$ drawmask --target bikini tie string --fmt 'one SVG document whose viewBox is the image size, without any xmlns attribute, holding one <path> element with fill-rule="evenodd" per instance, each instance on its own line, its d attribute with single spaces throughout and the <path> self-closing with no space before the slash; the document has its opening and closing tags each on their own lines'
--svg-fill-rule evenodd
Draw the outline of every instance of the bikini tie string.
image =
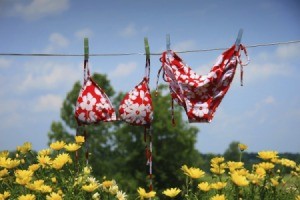
<svg viewBox="0 0 300 200">
<path fill-rule="evenodd" d="M 240 59 L 241 55 L 239 51 L 237 53 L 236 57 L 238 64 L 239 62 L 240 68 L 240 83 L 242 87 L 243 85 L 243 78 L 244 72 L 243 67 L 249 64 L 250 60 L 250 59 L 247 52 L 246 47 L 241 44 L 240 45 L 240 51 L 241 49 L 244 53 L 247 59 L 248 60 L 244 63 L 241 59 L 241 57 Z"/>
</svg>

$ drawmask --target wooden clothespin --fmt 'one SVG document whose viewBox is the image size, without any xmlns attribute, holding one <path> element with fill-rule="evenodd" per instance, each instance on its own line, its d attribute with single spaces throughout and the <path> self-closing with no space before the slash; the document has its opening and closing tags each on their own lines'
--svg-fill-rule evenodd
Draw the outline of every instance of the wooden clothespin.
<svg viewBox="0 0 300 200">
<path fill-rule="evenodd" d="M 150 59 L 150 50 L 149 46 L 148 39 L 147 37 L 144 38 L 145 52 L 146 58 L 147 60 Z"/>
<path fill-rule="evenodd" d="M 166 47 L 167 51 L 168 51 L 172 50 L 170 48 L 170 34 L 167 34 L 166 37 Z"/>
<path fill-rule="evenodd" d="M 170 44 L 171 46 L 170 39 L 170 34 L 167 34 L 166 37 L 166 45 L 167 55 L 170 56 L 171 56 L 170 51 L 171 51 Z"/>
<path fill-rule="evenodd" d="M 239 48 L 240 46 L 243 33 L 243 29 L 240 29 L 238 33 L 238 34 L 235 44 L 235 52 L 239 51 Z"/>
<path fill-rule="evenodd" d="M 86 62 L 89 58 L 89 43 L 88 38 L 84 38 L 84 60 L 86 60 Z"/>
</svg>

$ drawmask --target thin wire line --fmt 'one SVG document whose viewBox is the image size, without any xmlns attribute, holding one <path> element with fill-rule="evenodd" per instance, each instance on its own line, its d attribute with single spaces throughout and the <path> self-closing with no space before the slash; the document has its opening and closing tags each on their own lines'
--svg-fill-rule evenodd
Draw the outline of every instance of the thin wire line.
<svg viewBox="0 0 300 200">
<path fill-rule="evenodd" d="M 83 54 L 59 54 L 41 53 L 0 53 L 0 56 L 40 56 L 59 57 L 80 57 L 85 55 Z M 247 45 L 246 48 L 254 48 L 259 47 L 274 46 L 278 45 L 291 44 L 300 43 L 300 40 L 295 40 L 291 41 L 282 42 L 266 43 L 250 45 Z M 89 56 L 101 56 L 105 57 L 106 56 L 121 56 L 140 55 L 145 55 L 145 53 L 105 53 L 101 54 L 89 54 Z M 188 53 L 205 52 L 214 51 L 225 50 L 229 48 L 221 47 L 223 48 L 214 48 L 206 49 L 190 50 L 180 51 L 176 51 L 176 53 Z M 161 55 L 161 53 L 160 53 L 150 53 L 150 55 L 156 55 L 154 56 Z"/>
</svg>

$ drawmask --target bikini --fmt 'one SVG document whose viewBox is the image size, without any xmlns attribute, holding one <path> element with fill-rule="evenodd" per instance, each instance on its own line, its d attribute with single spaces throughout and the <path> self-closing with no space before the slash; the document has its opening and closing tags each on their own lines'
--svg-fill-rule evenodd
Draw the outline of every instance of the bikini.
<svg viewBox="0 0 300 200">
<path fill-rule="evenodd" d="M 144 77 L 142 81 L 137 85 L 129 92 L 125 96 L 121 102 L 119 109 L 119 116 L 118 118 L 110 100 L 103 90 L 97 84 L 92 78 L 89 71 L 88 65 L 88 61 L 84 61 L 84 83 L 77 100 L 75 111 L 75 117 L 79 125 L 88 124 L 96 124 L 102 121 L 104 122 L 117 121 L 121 120 L 126 122 L 132 125 L 143 126 L 149 127 L 152 121 L 153 117 L 153 111 L 152 100 L 149 87 L 150 64 L 150 60 L 146 59 L 146 72 Z"/>
<path fill-rule="evenodd" d="M 157 86 L 161 70 L 163 73 L 163 80 L 168 83 L 172 100 L 172 120 L 174 125 L 173 102 L 176 101 L 181 106 L 183 107 L 187 115 L 189 122 L 211 122 L 215 112 L 228 90 L 233 79 L 236 70 L 237 64 L 241 64 L 241 84 L 243 77 L 243 66 L 247 65 L 249 60 L 246 49 L 241 44 L 236 52 L 234 44 L 233 46 L 224 52 L 218 57 L 217 61 L 208 74 L 204 75 L 199 75 L 192 70 L 176 53 L 170 50 L 162 53 L 160 60 L 162 64 L 157 76 Z M 240 58 L 240 50 L 243 50 L 248 60 L 248 62 L 244 64 Z"/>
</svg>

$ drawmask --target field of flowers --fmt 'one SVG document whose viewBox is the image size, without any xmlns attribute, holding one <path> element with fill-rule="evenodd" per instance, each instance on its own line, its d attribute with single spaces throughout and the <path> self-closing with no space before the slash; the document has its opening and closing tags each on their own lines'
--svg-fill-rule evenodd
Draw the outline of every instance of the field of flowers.
<svg viewBox="0 0 300 200">
<path fill-rule="evenodd" d="M 41 199 L 52 200 L 70 199 L 74 200 L 91 199 L 95 200 L 110 199 L 124 200 L 127 199 L 160 199 L 157 197 L 163 195 L 163 199 L 185 199 L 194 200 L 198 199 L 221 200 L 243 200 L 247 199 L 252 200 L 259 199 L 263 200 L 286 199 L 291 199 L 300 200 L 300 165 L 293 161 L 285 158 L 279 158 L 277 151 L 264 151 L 258 152 L 258 156 L 262 161 L 252 166 L 252 170 L 248 170 L 244 168 L 244 164 L 241 160 L 243 151 L 247 149 L 247 145 L 239 144 L 241 156 L 239 161 L 227 161 L 222 157 L 211 158 L 210 173 L 204 171 L 199 168 L 184 165 L 181 167 L 182 173 L 177 176 L 185 176 L 186 180 L 183 186 L 178 186 L 178 188 L 164 188 L 164 191 L 159 195 L 154 191 L 146 191 L 143 187 L 138 188 L 135 196 L 131 197 L 121 190 L 115 180 L 108 180 L 104 177 L 101 181 L 92 176 L 92 168 L 83 160 L 78 158 L 77 151 L 84 145 L 84 137 L 80 136 L 76 136 L 73 143 L 66 144 L 64 141 L 58 141 L 51 144 L 50 148 L 42 150 L 35 154 L 32 151 L 32 147 L 31 143 L 27 142 L 22 145 L 17 147 L 17 151 L 14 154 L 7 151 L 0 152 L 0 200 L 12 199 L 25 200 L 37 200 Z"/>
</svg>

